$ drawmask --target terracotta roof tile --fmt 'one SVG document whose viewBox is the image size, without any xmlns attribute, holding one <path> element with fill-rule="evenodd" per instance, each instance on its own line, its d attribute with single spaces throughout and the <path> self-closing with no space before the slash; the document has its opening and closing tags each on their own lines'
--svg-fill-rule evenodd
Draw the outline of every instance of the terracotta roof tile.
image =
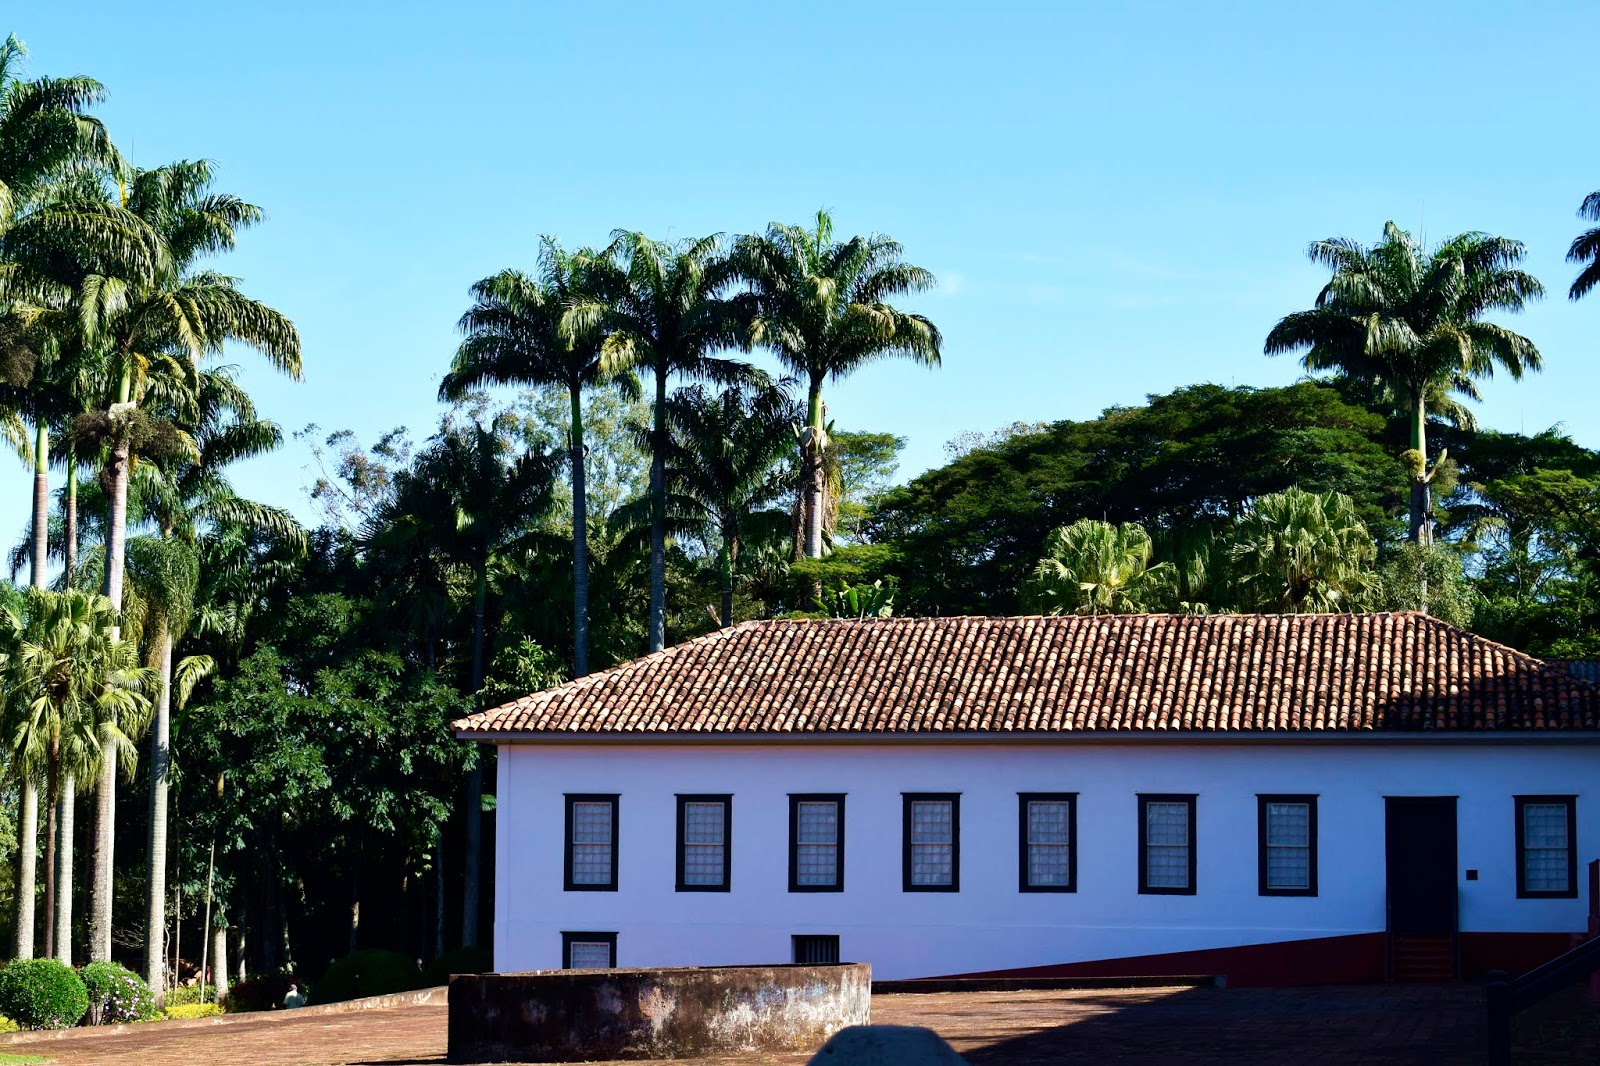
<svg viewBox="0 0 1600 1066">
<path fill-rule="evenodd" d="M 463 737 L 490 739 L 507 734 L 603 735 L 706 734 L 902 734 L 1087 732 L 1600 730 L 1600 691 L 1563 663 L 1547 663 L 1416 613 L 1186 617 L 1170 615 L 751 621 L 455 722 Z"/>
</svg>

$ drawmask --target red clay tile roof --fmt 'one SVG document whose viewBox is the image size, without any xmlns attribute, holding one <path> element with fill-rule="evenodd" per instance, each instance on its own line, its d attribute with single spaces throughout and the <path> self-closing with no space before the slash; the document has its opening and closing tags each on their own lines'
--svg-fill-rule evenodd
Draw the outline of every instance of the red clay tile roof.
<svg viewBox="0 0 1600 1066">
<path fill-rule="evenodd" d="M 508 735 L 816 734 L 904 734 L 1201 731 L 1370 731 L 1595 730 L 1600 727 L 1600 691 L 1568 671 L 1416 613 L 1184 617 L 1165 615 L 758 621 L 741 624 L 455 722 L 459 736 L 490 740 Z"/>
</svg>

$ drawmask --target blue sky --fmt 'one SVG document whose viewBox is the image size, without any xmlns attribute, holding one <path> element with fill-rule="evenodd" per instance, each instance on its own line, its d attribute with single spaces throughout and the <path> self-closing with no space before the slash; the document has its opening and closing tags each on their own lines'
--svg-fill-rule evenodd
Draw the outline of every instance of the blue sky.
<svg viewBox="0 0 1600 1066">
<path fill-rule="evenodd" d="M 1341 235 L 1373 241 L 1388 218 L 1435 238 L 1473 228 L 1522 239 L 1551 296 L 1516 321 L 1546 356 L 1543 375 L 1489 385 L 1480 415 L 1487 426 L 1532 432 L 1560 422 L 1584 445 L 1599 447 L 1600 299 L 1569 304 L 1564 249 L 1581 226 L 1574 209 L 1600 182 L 1600 144 L 1593 135 L 1595 8 L 1579 4 L 831 4 L 273 3 L 26 3 L 0 26 L 28 43 L 34 73 L 90 73 L 111 95 L 100 112 L 120 146 L 142 166 L 202 155 L 221 164 L 221 186 L 263 205 L 269 217 L 222 266 L 296 321 L 304 337 L 305 381 L 278 379 L 247 350 L 232 354 L 265 413 L 291 432 L 309 423 L 354 430 L 366 441 L 401 423 L 425 437 L 440 413 L 433 398 L 471 282 L 506 266 L 531 266 L 540 233 L 573 245 L 598 242 L 619 225 L 666 237 L 748 231 L 832 208 L 842 232 L 887 232 L 941 279 L 940 290 L 913 302 L 945 332 L 942 370 L 885 362 L 832 389 L 829 408 L 839 427 L 895 431 L 909 437 L 903 475 L 937 465 L 951 436 L 1020 420 L 1079 418 L 1193 381 L 1273 385 L 1299 376 L 1294 361 L 1261 356 L 1262 337 L 1281 314 L 1309 305 L 1324 276 L 1303 257 L 1308 240 Z M 239 471 L 240 491 L 312 516 L 302 492 L 310 454 L 294 442 Z M 25 471 L 0 466 L 0 541 L 26 519 Z"/>
</svg>

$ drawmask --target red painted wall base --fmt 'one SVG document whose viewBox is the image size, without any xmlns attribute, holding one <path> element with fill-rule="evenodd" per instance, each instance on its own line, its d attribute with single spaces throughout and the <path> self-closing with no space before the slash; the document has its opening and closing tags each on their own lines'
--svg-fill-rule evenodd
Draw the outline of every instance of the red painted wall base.
<svg viewBox="0 0 1600 1066">
<path fill-rule="evenodd" d="M 1233 987 L 1271 987 L 1382 982 L 1385 978 L 1386 934 L 1370 933 L 1070 963 L 949 975 L 953 977 L 1123 977 L 1169 975 L 1221 975 Z M 1568 933 L 1463 933 L 1458 936 L 1462 979 L 1481 979 L 1489 970 L 1502 969 L 1517 975 L 1567 951 L 1572 942 Z"/>
</svg>

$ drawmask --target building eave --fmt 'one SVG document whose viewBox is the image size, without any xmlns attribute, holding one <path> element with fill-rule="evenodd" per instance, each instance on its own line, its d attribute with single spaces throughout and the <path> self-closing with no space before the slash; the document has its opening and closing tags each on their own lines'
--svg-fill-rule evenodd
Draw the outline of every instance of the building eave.
<svg viewBox="0 0 1600 1066">
<path fill-rule="evenodd" d="M 572 746 L 691 747 L 982 746 L 1112 746 L 1305 745 L 1469 745 L 1500 744 L 1511 745 L 1600 744 L 1600 731 L 1546 730 L 1418 731 L 1326 731 L 1304 730 L 1276 731 L 1225 731 L 1131 730 L 1046 732 L 852 733 L 589 733 L 491 732 L 456 730 L 456 738 L 491 745 L 568 747 Z"/>
</svg>

